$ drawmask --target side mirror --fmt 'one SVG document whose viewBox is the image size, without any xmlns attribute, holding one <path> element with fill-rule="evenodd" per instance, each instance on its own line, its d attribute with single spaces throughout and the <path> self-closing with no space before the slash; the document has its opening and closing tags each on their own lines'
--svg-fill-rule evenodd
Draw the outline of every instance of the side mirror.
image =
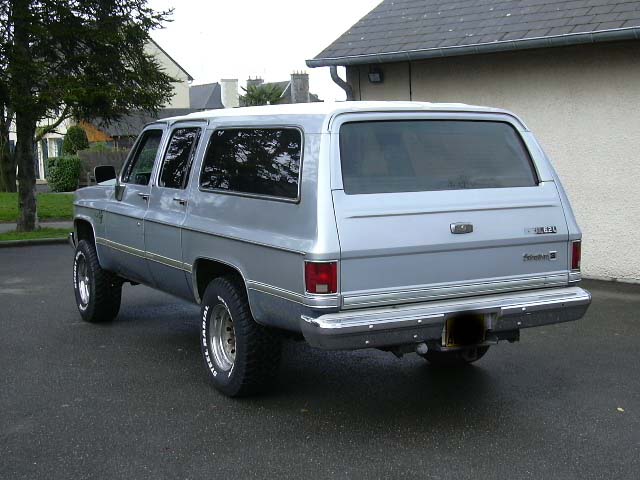
<svg viewBox="0 0 640 480">
<path fill-rule="evenodd" d="M 96 183 L 101 183 L 106 181 L 113 180 L 117 178 L 115 167 L 108 165 L 104 165 L 102 166 L 98 166 L 94 168 L 94 175 Z"/>
</svg>

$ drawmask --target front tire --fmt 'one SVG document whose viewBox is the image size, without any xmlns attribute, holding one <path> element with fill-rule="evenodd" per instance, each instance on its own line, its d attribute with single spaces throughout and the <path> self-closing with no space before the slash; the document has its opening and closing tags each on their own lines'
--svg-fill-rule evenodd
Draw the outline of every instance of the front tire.
<svg viewBox="0 0 640 480">
<path fill-rule="evenodd" d="M 122 282 L 116 275 L 100 268 L 94 244 L 82 239 L 76 247 L 73 270 L 73 282 L 77 306 L 83 320 L 92 323 L 99 323 L 113 320 L 118 314 L 121 303 Z"/>
<path fill-rule="evenodd" d="M 438 367 L 458 367 L 471 364 L 477 361 L 485 355 L 489 348 L 489 346 L 482 346 L 480 347 L 473 347 L 462 350 L 444 351 L 428 350 L 426 354 L 422 355 L 431 365 Z"/>
<path fill-rule="evenodd" d="M 279 366 L 281 354 L 281 337 L 271 330 L 255 322 L 251 314 L 245 290 L 230 277 L 214 279 L 208 286 L 203 296 L 201 315 L 202 326 L 201 331 L 201 351 L 211 381 L 219 391 L 230 397 L 244 396 L 260 392 L 267 388 L 275 377 Z"/>
</svg>

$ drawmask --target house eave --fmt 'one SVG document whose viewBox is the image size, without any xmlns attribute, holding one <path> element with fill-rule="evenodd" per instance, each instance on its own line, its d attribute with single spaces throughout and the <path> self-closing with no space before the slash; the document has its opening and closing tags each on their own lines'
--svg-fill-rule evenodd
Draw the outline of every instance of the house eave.
<svg viewBox="0 0 640 480">
<path fill-rule="evenodd" d="M 630 40 L 640 40 L 640 26 L 604 30 L 582 33 L 573 33 L 554 36 L 539 37 L 455 46 L 369 54 L 335 57 L 321 57 L 307 60 L 306 64 L 310 68 L 330 66 L 343 66 L 363 64 L 400 62 L 413 61 L 454 56 L 472 55 L 542 48 L 567 46 L 583 44 Z"/>
</svg>

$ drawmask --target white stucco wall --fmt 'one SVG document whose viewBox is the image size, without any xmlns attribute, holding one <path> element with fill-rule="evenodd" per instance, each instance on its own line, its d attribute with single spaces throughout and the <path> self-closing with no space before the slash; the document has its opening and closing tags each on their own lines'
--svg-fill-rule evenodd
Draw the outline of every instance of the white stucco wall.
<svg viewBox="0 0 640 480">
<path fill-rule="evenodd" d="M 584 276 L 640 282 L 640 248 L 637 243 L 640 222 L 640 43 L 606 44 L 505 53 L 488 56 L 450 57 L 409 64 L 382 65 L 385 78 L 383 85 L 371 85 L 367 79 L 368 67 L 349 68 L 348 77 L 361 100 L 382 99 L 409 99 L 409 71 L 411 71 L 411 99 L 438 102 L 460 102 L 506 108 L 522 116 L 550 156 L 567 190 L 583 234 L 583 272 Z"/>
<path fill-rule="evenodd" d="M 189 81 L 188 77 L 182 69 L 178 67 L 174 61 L 169 57 L 153 42 L 148 42 L 145 48 L 147 52 L 155 57 L 160 63 L 166 74 L 177 80 L 174 84 L 174 95 L 171 101 L 164 107 L 169 108 L 190 108 L 189 93 Z"/>
</svg>

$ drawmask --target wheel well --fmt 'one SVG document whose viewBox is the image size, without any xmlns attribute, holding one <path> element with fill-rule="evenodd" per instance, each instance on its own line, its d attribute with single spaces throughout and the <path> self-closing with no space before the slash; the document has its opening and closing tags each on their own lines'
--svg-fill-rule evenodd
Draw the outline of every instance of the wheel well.
<svg viewBox="0 0 640 480">
<path fill-rule="evenodd" d="M 91 225 L 88 221 L 84 220 L 75 220 L 74 224 L 76 235 L 77 241 L 86 240 L 90 242 L 95 244 L 95 239 L 93 229 Z"/>
<path fill-rule="evenodd" d="M 230 277 L 246 291 L 246 287 L 244 279 L 238 269 L 222 262 L 210 259 L 198 259 L 194 266 L 194 275 L 199 300 L 201 299 L 209 283 L 215 279 L 221 277 Z"/>
</svg>

